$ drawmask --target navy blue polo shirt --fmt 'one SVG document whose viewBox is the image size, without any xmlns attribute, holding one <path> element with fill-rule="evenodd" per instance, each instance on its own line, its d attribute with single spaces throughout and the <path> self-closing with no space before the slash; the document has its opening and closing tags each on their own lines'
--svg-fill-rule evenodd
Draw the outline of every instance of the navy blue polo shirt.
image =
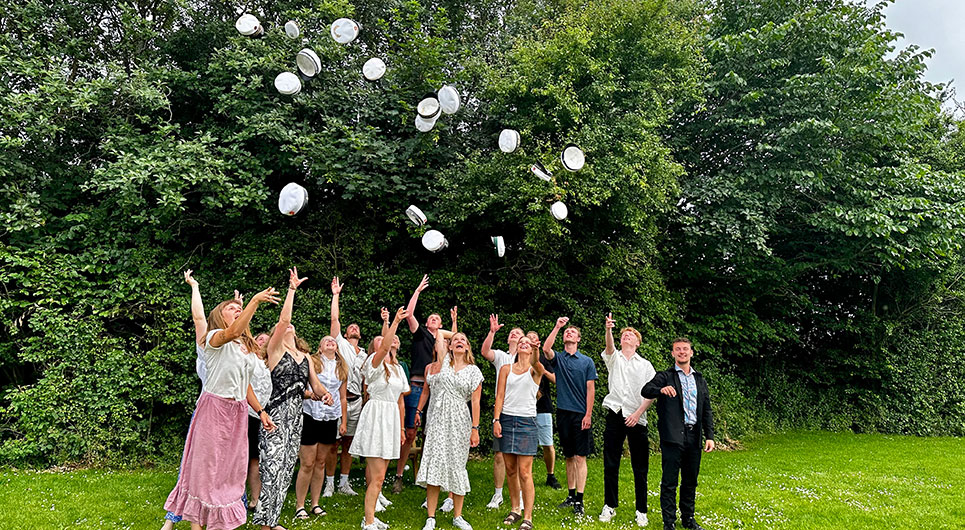
<svg viewBox="0 0 965 530">
<path fill-rule="evenodd" d="M 587 389 L 586 382 L 598 379 L 594 363 L 589 357 L 579 352 L 572 354 L 562 351 L 554 351 L 556 364 L 556 386 L 557 408 L 563 410 L 582 413 L 586 412 Z"/>
</svg>

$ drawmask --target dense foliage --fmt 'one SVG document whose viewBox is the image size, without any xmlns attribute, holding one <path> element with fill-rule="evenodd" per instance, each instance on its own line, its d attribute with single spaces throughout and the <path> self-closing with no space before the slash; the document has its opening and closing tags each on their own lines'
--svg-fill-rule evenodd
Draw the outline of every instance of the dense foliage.
<svg viewBox="0 0 965 530">
<path fill-rule="evenodd" d="M 723 435 L 733 437 L 789 425 L 946 435 L 965 433 L 965 332 L 961 318 L 962 142 L 954 121 L 941 112 L 942 89 L 922 81 L 924 52 L 913 49 L 890 55 L 895 36 L 884 29 L 879 8 L 869 10 L 840 0 L 685 1 L 681 0 L 586 0 L 448 2 L 315 0 L 247 2 L 241 7 L 220 2 L 26 2 L 0 7 L 0 98 L 0 284 L 0 389 L 0 462 L 45 464 L 176 457 L 197 391 L 184 268 L 195 269 L 208 308 L 239 290 L 281 287 L 291 264 L 311 278 L 296 303 L 295 324 L 315 342 L 328 332 L 329 278 L 338 274 L 347 285 L 342 298 L 343 322 L 359 320 L 366 338 L 377 332 L 378 307 L 403 305 L 423 273 L 432 275 L 418 316 L 459 304 L 462 326 L 478 349 L 491 312 L 544 336 L 562 313 L 584 328 L 584 349 L 595 355 L 601 348 L 605 312 L 644 333 L 643 353 L 661 369 L 670 336 L 690 333 L 697 341 L 697 364 L 711 379 Z M 305 44 L 287 38 L 279 27 L 295 18 L 325 66 L 297 97 L 280 96 L 271 84 Z M 424 135 L 414 130 L 415 102 L 445 82 L 459 87 L 464 107 Z M 417 203 L 451 244 L 442 254 L 426 253 L 402 210 Z M 280 187 L 295 180 L 309 188 L 310 205 L 296 217 L 281 217 L 274 205 Z M 344 47 L 327 36 L 330 22 L 349 15 L 363 26 L 358 42 Z M 247 39 L 232 28 L 239 11 L 254 12 L 267 28 L 263 39 Z M 559 151 L 571 141 L 587 152 L 588 166 L 574 174 L 560 166 Z M 385 57 L 389 72 L 376 84 L 361 80 L 361 63 L 375 55 Z M 522 132 L 522 148 L 507 156 L 496 149 L 498 131 L 509 126 Z M 534 178 L 527 168 L 538 159 L 557 175 L 551 184 Z M 255 316 L 254 329 L 267 330 L 278 312 L 265 308 Z M 488 238 L 498 234 L 507 240 L 507 257 L 496 258 Z M 547 210 L 559 198 L 571 213 L 560 223 Z"/>
</svg>

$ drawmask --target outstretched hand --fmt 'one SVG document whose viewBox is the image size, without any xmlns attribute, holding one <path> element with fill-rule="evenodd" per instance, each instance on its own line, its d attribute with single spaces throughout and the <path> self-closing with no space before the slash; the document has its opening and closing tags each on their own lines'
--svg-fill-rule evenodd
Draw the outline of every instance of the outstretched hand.
<svg viewBox="0 0 965 530">
<path fill-rule="evenodd" d="M 194 287 L 198 286 L 198 282 L 193 278 L 192 274 L 193 270 L 189 269 L 184 272 L 184 276 L 185 282 L 189 284 L 190 286 Z"/>
<path fill-rule="evenodd" d="M 457 306 L 453 306 L 451 310 L 450 309 L 450 314 L 452 322 L 456 322 L 457 318 L 458 310 Z"/>
<path fill-rule="evenodd" d="M 262 291 L 253 296 L 251 301 L 255 303 L 270 302 L 268 303 L 278 304 L 279 302 L 278 293 L 273 287 L 269 287 L 269 288 Z"/>
<path fill-rule="evenodd" d="M 564 316 L 565 317 L 560 317 L 557 319 L 556 326 L 558 328 L 562 328 L 568 324 L 569 318 Z"/>
<path fill-rule="evenodd" d="M 498 332 L 499 329 L 506 324 L 500 324 L 498 320 L 498 315 L 492 313 L 489 318 L 490 322 L 490 332 L 494 334 Z"/>
<path fill-rule="evenodd" d="M 243 306 L 244 305 L 243 300 L 243 296 L 238 290 L 234 290 L 234 300 L 238 302 L 239 304 Z"/>
<path fill-rule="evenodd" d="M 605 320 L 605 328 L 608 330 L 612 330 L 615 326 L 615 322 L 613 318 L 612 317 L 612 313 L 608 313 Z"/>
<path fill-rule="evenodd" d="M 397 311 L 396 315 L 395 316 L 395 322 L 399 322 L 407 318 L 409 314 L 405 307 L 400 307 Z"/>
<path fill-rule="evenodd" d="M 420 282 L 416 289 L 416 293 L 420 293 L 428 287 L 429 283 L 428 279 L 428 275 L 426 274 Z"/>
<path fill-rule="evenodd" d="M 382 307 L 380 311 L 383 322 L 388 322 L 390 318 L 390 313 L 386 307 Z"/>
<path fill-rule="evenodd" d="M 339 295 L 344 285 L 340 281 L 337 276 L 333 278 L 331 285 L 331 290 L 333 295 Z"/>
<path fill-rule="evenodd" d="M 290 289 L 296 289 L 304 282 L 308 279 L 307 277 L 303 278 L 299 278 L 298 275 L 297 267 L 293 267 L 290 271 L 290 275 L 289 286 Z"/>
</svg>

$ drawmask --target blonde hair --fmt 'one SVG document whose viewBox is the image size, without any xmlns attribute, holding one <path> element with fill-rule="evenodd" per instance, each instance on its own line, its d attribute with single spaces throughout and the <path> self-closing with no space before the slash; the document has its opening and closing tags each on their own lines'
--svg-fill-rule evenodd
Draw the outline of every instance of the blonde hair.
<svg viewBox="0 0 965 530">
<path fill-rule="evenodd" d="M 225 321 L 222 312 L 227 306 L 233 305 L 242 306 L 237 300 L 233 299 L 222 302 L 213 308 L 208 315 L 207 322 L 209 331 L 218 330 L 227 330 L 228 326 Z M 256 353 L 259 348 L 251 334 L 250 328 L 246 327 L 243 331 L 239 339 L 247 351 L 251 353 Z M 207 337 L 204 344 L 207 345 Z"/>
<path fill-rule="evenodd" d="M 393 357 L 390 345 L 385 357 L 382 362 L 382 365 L 384 370 L 386 383 L 388 382 L 391 376 L 389 371 L 388 364 L 392 364 L 399 365 L 398 359 Z M 375 343 L 376 339 L 380 338 L 384 339 L 383 335 L 376 335 L 369 344 L 368 353 L 365 360 L 366 364 L 370 362 L 370 358 L 376 353 Z"/>
<path fill-rule="evenodd" d="M 348 365 L 341 353 L 336 342 L 335 355 L 337 363 L 336 366 L 336 377 L 341 381 L 347 381 L 348 375 Z M 318 348 L 312 356 L 313 362 L 316 367 L 316 373 L 321 373 L 323 368 L 322 351 L 322 344 L 328 339 L 335 341 L 334 337 L 327 335 L 320 340 Z"/>
<path fill-rule="evenodd" d="M 622 329 L 621 328 L 620 333 L 621 338 L 623 334 L 628 331 L 632 332 L 636 337 L 638 340 L 638 342 L 642 344 L 642 335 L 639 331 L 632 327 L 626 327 Z"/>
<path fill-rule="evenodd" d="M 449 346 L 448 351 L 452 361 L 454 361 L 454 353 L 451 347 L 452 342 L 457 336 L 461 336 L 466 339 L 467 349 L 465 356 L 468 364 L 475 364 L 474 357 L 472 351 L 471 344 L 468 338 L 465 334 L 461 332 L 457 332 L 452 335 L 449 339 Z"/>
</svg>

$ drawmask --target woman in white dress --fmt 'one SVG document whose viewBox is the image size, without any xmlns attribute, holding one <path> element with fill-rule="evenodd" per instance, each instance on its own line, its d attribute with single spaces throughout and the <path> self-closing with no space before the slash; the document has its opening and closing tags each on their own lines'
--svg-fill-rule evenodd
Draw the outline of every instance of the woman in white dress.
<svg viewBox="0 0 965 530">
<path fill-rule="evenodd" d="M 405 437 L 403 427 L 404 408 L 402 394 L 409 391 L 408 381 L 398 361 L 390 351 L 399 323 L 409 315 L 405 308 L 399 308 L 385 337 L 377 337 L 374 343 L 375 352 L 364 361 L 363 373 L 367 386 L 368 399 L 362 410 L 354 439 L 350 447 L 350 455 L 366 458 L 366 471 L 367 487 L 364 502 L 363 530 L 383 530 L 388 526 L 375 518 L 376 505 L 380 496 L 388 461 L 399 458 L 401 444 Z"/>
<path fill-rule="evenodd" d="M 440 490 L 446 490 L 452 493 L 453 503 L 453 525 L 462 530 L 472 530 L 471 526 L 462 515 L 464 497 L 470 490 L 470 482 L 466 468 L 470 447 L 476 447 L 479 442 L 478 427 L 479 423 L 482 373 L 475 364 L 468 338 L 461 332 L 451 336 L 449 352 L 442 333 L 438 333 L 436 345 L 436 361 L 426 368 L 425 388 L 416 411 L 416 426 L 420 423 L 427 396 L 429 405 L 423 456 L 416 481 L 420 485 L 427 488 L 427 518 L 423 530 L 435 529 L 435 514 Z M 465 403 L 471 400 L 472 406 L 471 414 Z M 454 320 L 453 331 L 457 328 Z"/>
</svg>

